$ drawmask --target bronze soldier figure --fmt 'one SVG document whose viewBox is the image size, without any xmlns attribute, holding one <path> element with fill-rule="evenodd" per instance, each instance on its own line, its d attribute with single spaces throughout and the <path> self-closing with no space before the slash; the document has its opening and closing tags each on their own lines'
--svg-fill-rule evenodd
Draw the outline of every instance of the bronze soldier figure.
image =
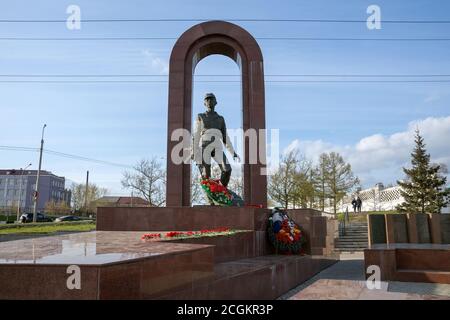
<svg viewBox="0 0 450 320">
<path fill-rule="evenodd" d="M 233 159 L 241 160 L 235 151 L 227 134 L 225 119 L 214 110 L 217 103 L 214 93 L 206 93 L 204 100 L 204 104 L 208 111 L 197 115 L 195 126 L 195 131 L 193 136 L 192 153 L 192 157 L 195 161 L 204 179 L 211 177 L 211 157 L 217 162 L 221 171 L 220 182 L 226 187 L 230 179 L 232 169 L 223 151 L 222 143 L 233 156 Z"/>
</svg>

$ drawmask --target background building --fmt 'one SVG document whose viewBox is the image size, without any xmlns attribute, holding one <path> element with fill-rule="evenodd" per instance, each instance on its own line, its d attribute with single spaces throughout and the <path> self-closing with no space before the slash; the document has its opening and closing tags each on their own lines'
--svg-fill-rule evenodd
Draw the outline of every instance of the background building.
<svg viewBox="0 0 450 320">
<path fill-rule="evenodd" d="M 35 189 L 37 174 L 37 170 L 22 170 L 10 169 L 6 170 L 0 169 L 0 209 L 4 212 L 11 211 L 17 213 L 18 202 L 20 197 L 20 204 L 21 212 L 32 212 L 33 208 L 33 194 Z M 71 200 L 71 194 L 70 190 L 65 189 L 65 178 L 55 175 L 48 171 L 41 170 L 41 174 L 39 184 L 39 194 L 37 206 L 38 211 L 43 212 L 47 203 L 51 201 L 57 202 L 64 202 L 70 206 Z"/>
<path fill-rule="evenodd" d="M 339 212 L 345 212 L 348 207 L 348 212 L 353 212 L 352 201 L 355 197 L 359 196 L 362 201 L 362 206 L 361 211 L 386 211 L 395 210 L 397 205 L 399 205 L 404 202 L 404 198 L 400 195 L 401 187 L 397 186 L 384 187 L 383 183 L 377 183 L 374 187 L 358 191 L 358 192 L 346 196 L 338 203 L 337 210 Z M 450 206 L 442 208 L 441 213 L 450 213 Z M 330 206 L 325 208 L 325 212 L 333 212 L 333 208 Z"/>
<path fill-rule="evenodd" d="M 118 196 L 104 196 L 92 202 L 91 201 L 91 206 L 97 207 L 102 206 L 118 206 L 116 207 L 125 206 L 150 206 L 150 203 L 146 200 L 140 197 Z"/>
<path fill-rule="evenodd" d="M 400 193 L 401 188 L 398 186 L 386 187 L 381 183 L 377 183 L 374 187 L 362 190 L 352 194 L 346 195 L 342 200 L 338 202 L 337 209 L 338 212 L 345 212 L 348 207 L 348 212 L 353 212 L 352 200 L 358 196 L 359 196 L 362 201 L 361 211 L 384 211 L 395 210 L 396 206 L 404 202 L 404 199 Z M 325 212 L 333 212 L 333 208 L 331 206 L 325 208 Z"/>
<path fill-rule="evenodd" d="M 104 196 L 91 202 L 89 206 L 93 212 L 93 213 L 97 214 L 97 208 L 100 207 L 145 207 L 150 206 L 150 202 L 144 199 L 139 197 L 119 196 Z"/>
</svg>

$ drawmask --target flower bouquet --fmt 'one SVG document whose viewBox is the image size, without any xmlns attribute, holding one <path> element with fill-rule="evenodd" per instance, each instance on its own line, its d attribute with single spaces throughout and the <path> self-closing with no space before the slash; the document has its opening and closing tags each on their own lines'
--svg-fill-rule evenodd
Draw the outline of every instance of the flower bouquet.
<svg viewBox="0 0 450 320">
<path fill-rule="evenodd" d="M 293 254 L 297 254 L 301 252 L 302 247 L 306 240 L 304 234 L 298 225 L 287 215 L 286 211 L 276 208 L 272 210 L 272 213 L 269 218 L 268 229 L 269 242 L 270 241 L 277 251 L 284 253 Z"/>
<path fill-rule="evenodd" d="M 223 206 L 231 206 L 233 198 L 231 194 L 226 187 L 221 184 L 220 180 L 216 179 L 202 179 L 201 182 L 201 187 L 205 192 L 207 196 L 208 200 L 216 205 Z"/>
</svg>

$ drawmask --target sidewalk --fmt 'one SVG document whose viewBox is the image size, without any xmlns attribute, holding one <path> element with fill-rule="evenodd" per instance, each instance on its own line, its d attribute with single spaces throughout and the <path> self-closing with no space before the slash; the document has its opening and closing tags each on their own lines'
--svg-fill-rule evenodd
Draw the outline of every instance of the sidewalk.
<svg viewBox="0 0 450 320">
<path fill-rule="evenodd" d="M 324 270 L 312 278 L 278 298 L 280 300 L 287 300 L 320 280 L 328 279 L 337 280 L 365 281 L 363 253 L 356 253 L 354 254 L 342 254 L 340 258 L 341 260 L 335 264 Z M 393 292 L 410 294 L 415 295 L 431 295 L 440 296 L 444 298 L 450 298 L 450 285 L 446 284 L 422 283 L 389 281 L 387 284 L 387 292 Z M 323 290 L 327 290 L 327 281 L 322 281 L 314 285 L 314 290 L 320 289 L 323 285 Z M 340 299 L 340 295 L 332 298 Z"/>
</svg>

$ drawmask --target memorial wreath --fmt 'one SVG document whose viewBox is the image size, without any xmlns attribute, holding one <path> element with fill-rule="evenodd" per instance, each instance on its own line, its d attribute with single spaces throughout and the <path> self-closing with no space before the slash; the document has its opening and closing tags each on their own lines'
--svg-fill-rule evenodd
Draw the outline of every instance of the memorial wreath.
<svg viewBox="0 0 450 320">
<path fill-rule="evenodd" d="M 210 201 L 219 206 L 231 206 L 233 199 L 232 195 L 226 187 L 221 184 L 220 180 L 216 179 L 201 179 L 201 186 Z"/>
<path fill-rule="evenodd" d="M 285 253 L 296 254 L 301 253 L 302 248 L 306 240 L 303 232 L 299 226 L 288 216 L 286 211 L 278 208 L 274 208 L 269 218 L 268 228 L 268 232 L 269 240 L 278 252 Z"/>
</svg>

